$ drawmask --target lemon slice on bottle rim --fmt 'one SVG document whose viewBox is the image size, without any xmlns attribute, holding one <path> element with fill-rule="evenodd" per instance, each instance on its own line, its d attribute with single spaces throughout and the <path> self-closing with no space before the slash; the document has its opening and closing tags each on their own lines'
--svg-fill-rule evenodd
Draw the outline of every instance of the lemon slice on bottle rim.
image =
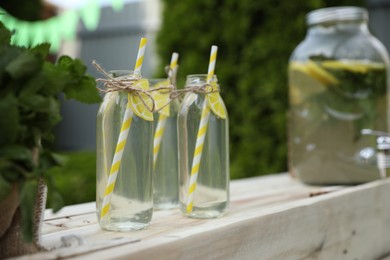
<svg viewBox="0 0 390 260">
<path fill-rule="evenodd" d="M 150 97 L 145 94 L 141 93 L 140 94 L 144 102 L 143 103 L 141 99 L 137 94 L 133 93 L 129 93 L 128 97 L 129 99 L 128 105 L 137 116 L 147 121 L 153 121 L 153 113 L 148 110 L 148 108 L 152 108 L 153 106 L 153 102 L 150 98 Z M 136 88 L 139 88 L 144 90 L 148 90 L 149 88 L 149 84 L 148 80 L 144 79 L 141 79 L 136 82 L 132 85 Z"/>
<path fill-rule="evenodd" d="M 206 94 L 206 99 L 208 103 L 208 105 L 212 112 L 218 117 L 224 119 L 226 119 L 227 115 L 227 111 L 224 103 L 218 91 L 219 91 L 218 86 L 215 82 L 210 84 L 212 85 L 207 87 L 207 91 L 216 91 Z"/>
<path fill-rule="evenodd" d="M 152 92 L 152 96 L 155 102 L 155 109 L 158 110 L 158 113 L 165 116 L 169 116 L 170 114 L 170 107 L 169 102 L 171 101 L 169 92 L 166 88 L 161 90 Z M 164 80 L 164 81 L 159 82 L 153 86 L 153 88 L 168 87 L 170 84 L 168 80 Z"/>
</svg>

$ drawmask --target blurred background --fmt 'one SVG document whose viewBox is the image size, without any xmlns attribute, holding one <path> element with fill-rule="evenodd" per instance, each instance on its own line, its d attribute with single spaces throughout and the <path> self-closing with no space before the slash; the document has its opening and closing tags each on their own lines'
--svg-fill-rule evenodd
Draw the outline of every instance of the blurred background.
<svg viewBox="0 0 390 260">
<path fill-rule="evenodd" d="M 290 1 L 276 0 L 185 0 L 179 1 L 167 0 L 0 0 L 0 6 L 3 10 L 0 19 L 10 29 L 14 30 L 13 43 L 28 46 L 44 42 L 52 43 L 51 50 L 53 59 L 61 55 L 80 58 L 88 68 L 88 72 L 95 77 L 101 77 L 91 63 L 94 59 L 107 70 L 118 69 L 133 69 L 140 37 L 147 37 L 148 41 L 143 68 L 143 77 L 164 77 L 164 66 L 168 64 L 172 52 L 179 52 L 178 88 L 183 87 L 186 74 L 206 73 L 211 44 L 219 46 L 216 70 L 221 87 L 221 94 L 228 108 L 230 123 L 230 154 L 232 179 L 256 176 L 287 171 L 287 116 L 288 102 L 287 67 L 290 54 L 304 37 L 306 32 L 305 15 L 313 9 L 335 6 L 362 6 L 369 10 L 371 31 L 390 49 L 390 36 L 385 32 L 390 20 L 390 0 L 294 0 Z M 62 108 L 63 119 L 56 131 L 56 149 L 69 157 L 64 168 L 52 170 L 58 187 L 65 199 L 65 204 L 73 204 L 95 200 L 95 134 L 97 105 L 85 105 L 63 99 Z"/>
</svg>

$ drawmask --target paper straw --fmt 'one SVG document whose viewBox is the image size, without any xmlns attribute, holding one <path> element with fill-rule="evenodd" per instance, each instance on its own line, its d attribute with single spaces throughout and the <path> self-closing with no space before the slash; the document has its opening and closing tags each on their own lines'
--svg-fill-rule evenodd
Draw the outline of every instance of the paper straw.
<svg viewBox="0 0 390 260">
<path fill-rule="evenodd" d="M 141 74 L 141 70 L 143 62 L 145 50 L 147 42 L 147 39 L 145 38 L 141 38 L 139 47 L 138 52 L 138 53 L 134 70 L 134 74 Z"/>
<path fill-rule="evenodd" d="M 155 167 L 157 160 L 158 155 L 161 144 L 161 142 L 165 129 L 167 118 L 165 115 L 160 114 L 155 133 L 154 138 L 154 151 L 153 149 L 154 155 L 153 159 L 154 167 Z"/>
<path fill-rule="evenodd" d="M 186 212 L 191 214 L 193 207 L 193 203 L 195 188 L 196 190 L 197 179 L 199 171 L 202 153 L 205 138 L 207 130 L 210 113 L 210 109 L 207 103 L 207 99 L 205 99 L 202 110 L 201 118 L 197 135 L 195 150 L 194 152 L 192 166 L 187 196 Z M 213 45 L 211 49 L 207 78 L 207 83 L 211 83 L 210 82 L 213 76 L 216 62 L 217 52 L 218 46 Z"/>
<path fill-rule="evenodd" d="M 114 158 L 112 163 L 109 177 L 107 183 L 105 191 L 104 196 L 101 213 L 101 218 L 105 217 L 109 211 L 110 207 L 110 200 L 114 189 L 117 176 L 121 163 L 124 148 L 126 144 L 128 134 L 132 120 L 132 112 L 129 106 L 127 106 L 124 117 L 118 141 L 115 152 Z"/>
<path fill-rule="evenodd" d="M 103 219 L 108 213 L 110 209 L 110 202 L 112 194 L 114 189 L 117 176 L 120 167 L 124 149 L 127 141 L 128 133 L 130 129 L 132 118 L 133 113 L 130 107 L 130 92 L 128 95 L 128 103 L 126 108 L 125 113 L 120 132 L 113 160 L 111 167 L 110 173 L 105 190 L 104 195 L 100 217 Z M 137 57 L 134 72 L 134 74 L 141 74 L 141 70 L 145 51 L 145 47 L 147 42 L 147 38 L 141 38 Z"/>
<path fill-rule="evenodd" d="M 154 167 L 155 167 L 157 160 L 158 155 L 161 144 L 162 138 L 164 133 L 167 120 L 166 116 L 160 113 L 155 133 L 154 138 L 153 162 Z M 170 64 L 170 68 L 173 74 L 168 76 L 174 76 L 175 72 L 177 68 L 178 57 L 179 57 L 178 53 L 174 52 L 172 55 Z"/>
</svg>

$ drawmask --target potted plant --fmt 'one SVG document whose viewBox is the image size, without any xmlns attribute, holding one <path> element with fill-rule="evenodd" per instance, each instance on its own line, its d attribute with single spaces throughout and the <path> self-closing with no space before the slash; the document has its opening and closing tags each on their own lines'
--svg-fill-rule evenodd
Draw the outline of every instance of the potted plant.
<svg viewBox="0 0 390 260">
<path fill-rule="evenodd" d="M 61 157 L 52 152 L 53 130 L 61 119 L 60 112 L 59 94 L 63 94 L 67 99 L 72 98 L 85 103 L 100 102 L 100 96 L 95 86 L 95 80 L 86 74 L 86 68 L 80 60 L 62 56 L 54 63 L 47 61 L 50 44 L 43 44 L 30 48 L 19 47 L 10 44 L 12 34 L 0 22 L 0 213 L 0 258 L 35 252 L 43 249 L 39 246 L 39 232 L 46 201 L 46 187 L 48 187 L 49 198 L 48 205 L 56 212 L 62 205 L 62 196 L 56 191 L 52 176 L 47 173 L 49 168 L 61 165 Z"/>
</svg>

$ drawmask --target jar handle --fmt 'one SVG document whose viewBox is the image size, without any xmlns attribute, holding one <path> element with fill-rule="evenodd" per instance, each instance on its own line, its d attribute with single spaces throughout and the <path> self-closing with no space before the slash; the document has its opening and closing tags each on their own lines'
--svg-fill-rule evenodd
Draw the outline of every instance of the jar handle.
<svg viewBox="0 0 390 260">
<path fill-rule="evenodd" d="M 372 135 L 377 136 L 376 142 L 377 144 L 377 166 L 380 172 L 380 174 L 381 178 L 385 178 L 390 175 L 390 133 L 386 132 L 369 129 L 362 129 L 361 132 L 362 135 Z"/>
</svg>

